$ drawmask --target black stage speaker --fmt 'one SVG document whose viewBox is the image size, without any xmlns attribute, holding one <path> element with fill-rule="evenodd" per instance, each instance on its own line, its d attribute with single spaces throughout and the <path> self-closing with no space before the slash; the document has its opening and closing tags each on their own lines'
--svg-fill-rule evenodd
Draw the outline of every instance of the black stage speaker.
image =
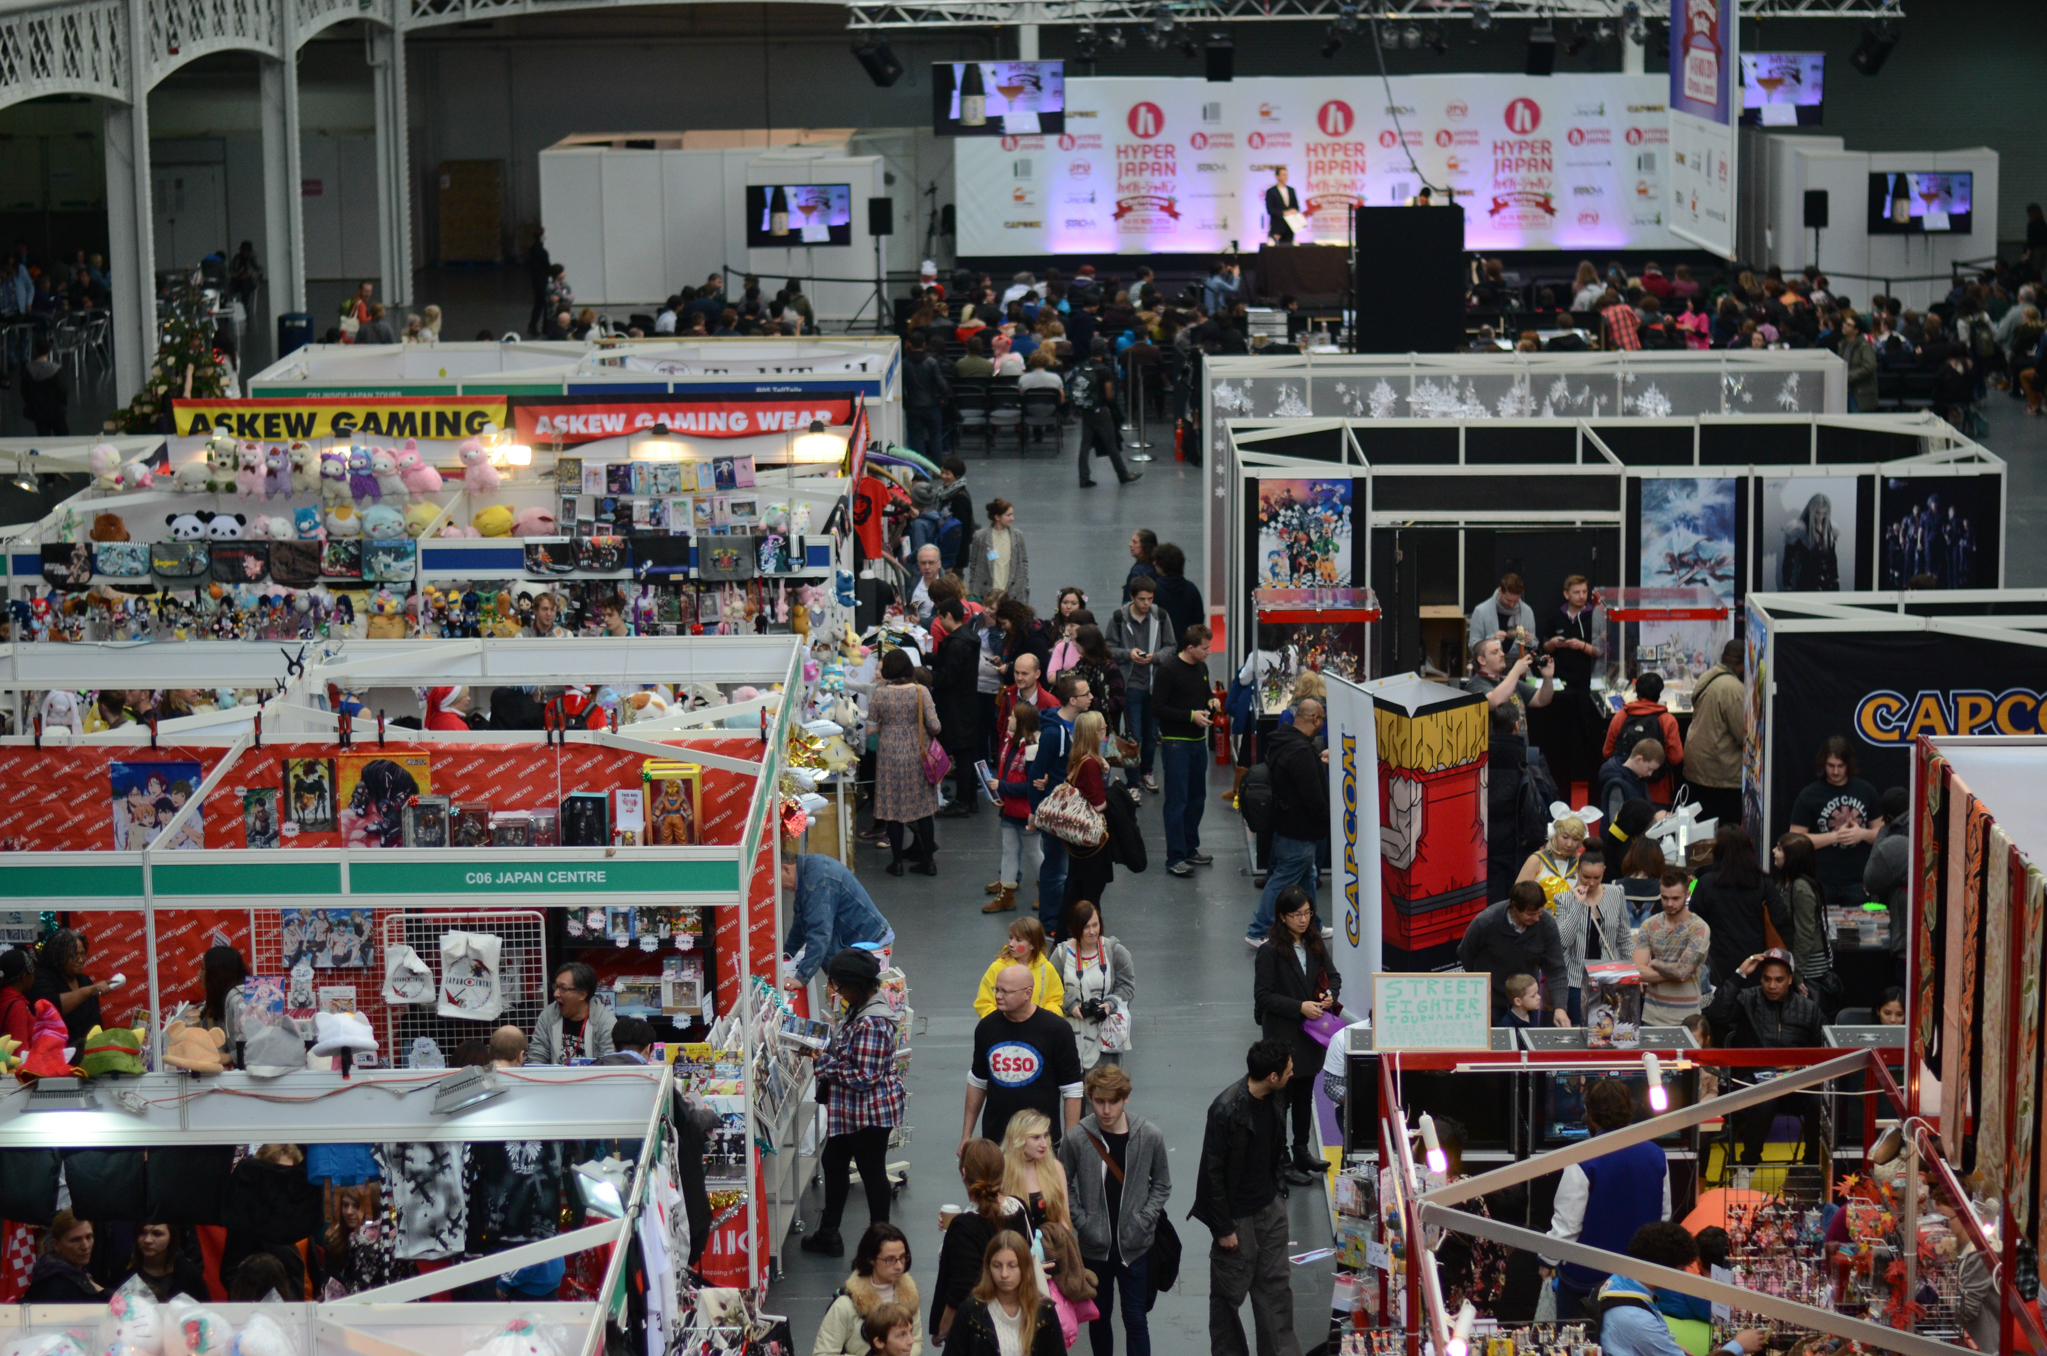
<svg viewBox="0 0 2047 1356">
<path fill-rule="evenodd" d="M 1462 349 L 1465 290 L 1464 208 L 1455 204 L 1437 207 L 1368 207 L 1356 209 L 1354 279 L 1356 352 L 1454 352 Z"/>
<path fill-rule="evenodd" d="M 1225 34 L 1218 33 L 1211 36 L 1204 47 L 1206 81 L 1213 83 L 1233 81 L 1233 41 Z"/>
<path fill-rule="evenodd" d="M 1825 228 L 1829 225 L 1829 190 L 1821 189 L 1804 191 L 1803 224 L 1806 229 Z"/>
<path fill-rule="evenodd" d="M 1531 30 L 1526 49 L 1525 74 L 1532 77 L 1547 77 L 1553 74 L 1556 52 L 1556 41 L 1553 27 L 1546 23 Z"/>
<path fill-rule="evenodd" d="M 871 236 L 889 236 L 893 234 L 893 200 L 888 197 L 869 197 L 868 202 L 868 229 Z"/>
</svg>

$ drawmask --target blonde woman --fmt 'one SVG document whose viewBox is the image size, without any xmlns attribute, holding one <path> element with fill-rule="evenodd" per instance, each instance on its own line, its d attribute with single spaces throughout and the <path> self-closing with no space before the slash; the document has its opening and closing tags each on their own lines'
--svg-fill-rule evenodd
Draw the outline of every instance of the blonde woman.
<svg viewBox="0 0 2047 1356">
<path fill-rule="evenodd" d="M 1106 764 L 1103 754 L 1107 738 L 1107 724 L 1102 712 L 1090 710 L 1076 717 L 1065 779 L 1099 812 L 1106 814 L 1107 800 Z M 1113 851 L 1106 835 L 1101 842 L 1089 848 L 1067 844 L 1068 870 L 1060 918 L 1078 900 L 1087 899 L 1100 908 L 1104 892 L 1113 879 Z"/>
<path fill-rule="evenodd" d="M 1043 1113 L 1027 1109 L 1014 1112 L 1005 1130 L 1002 1148 L 1005 1161 L 1003 1192 L 1025 1203 L 1033 1233 L 1048 1222 L 1071 1226 L 1066 1173 L 1058 1157 L 1053 1152 L 1050 1119 Z"/>
<path fill-rule="evenodd" d="M 1047 954 L 1047 938 L 1042 924 L 1035 918 L 1020 918 L 1010 925 L 1005 946 L 984 972 L 974 1005 L 977 1017 L 986 1017 L 995 1010 L 994 987 L 996 977 L 1003 968 L 1013 964 L 1025 965 L 1033 975 L 1033 1001 L 1036 1006 L 1049 1008 L 1055 1012 L 1064 1012 L 1064 988 L 1058 970 Z"/>
<path fill-rule="evenodd" d="M 1589 829 L 1583 819 L 1575 815 L 1564 815 L 1553 823 L 1548 844 L 1530 855 L 1517 876 L 1516 882 L 1535 881 L 1543 888 L 1547 902 L 1553 911 L 1558 896 L 1572 889 L 1576 883 L 1578 857 L 1583 852 Z"/>
<path fill-rule="evenodd" d="M 980 1280 L 954 1322 L 944 1348 L 947 1356 L 1066 1356 L 1061 1326 L 1054 1304 L 1042 1295 L 1029 1245 L 1021 1235 L 1006 1230 L 996 1235 L 985 1252 Z"/>
</svg>

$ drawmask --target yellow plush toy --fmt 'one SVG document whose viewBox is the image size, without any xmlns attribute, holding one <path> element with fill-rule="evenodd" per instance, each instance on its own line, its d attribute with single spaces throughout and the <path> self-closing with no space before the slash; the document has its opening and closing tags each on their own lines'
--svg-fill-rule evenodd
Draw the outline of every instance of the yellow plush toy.
<svg viewBox="0 0 2047 1356">
<path fill-rule="evenodd" d="M 20 1042 L 10 1037 L 0 1036 L 0 1076 L 10 1075 L 20 1068 L 22 1062 Z"/>
<path fill-rule="evenodd" d="M 432 502 L 423 501 L 410 504 L 404 511 L 405 530 L 412 538 L 422 538 L 441 511 L 440 507 Z"/>
<path fill-rule="evenodd" d="M 475 513 L 470 524 L 485 538 L 510 536 L 514 516 L 511 509 L 504 505 L 492 505 Z"/>
</svg>

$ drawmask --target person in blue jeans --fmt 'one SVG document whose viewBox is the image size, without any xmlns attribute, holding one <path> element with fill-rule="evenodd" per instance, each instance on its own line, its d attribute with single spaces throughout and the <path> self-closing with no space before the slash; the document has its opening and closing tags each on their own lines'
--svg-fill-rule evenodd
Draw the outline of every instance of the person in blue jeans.
<svg viewBox="0 0 2047 1356">
<path fill-rule="evenodd" d="M 1153 714 L 1160 732 L 1159 758 L 1164 785 L 1164 809 L 1168 873 L 1183 878 L 1193 875 L 1193 867 L 1211 865 L 1213 857 L 1200 851 L 1199 829 L 1204 807 L 1208 750 L 1207 741 L 1214 703 L 1206 667 L 1212 635 L 1206 625 L 1194 624 L 1184 630 L 1179 651 L 1157 667 L 1152 686 Z"/>
<path fill-rule="evenodd" d="M 1154 775 L 1158 734 L 1151 689 L 1155 669 L 1172 650 L 1171 621 L 1162 610 L 1155 607 L 1156 583 L 1149 574 L 1134 574 L 1125 585 L 1130 600 L 1112 614 L 1104 631 L 1111 658 L 1122 667 L 1124 684 L 1124 718 L 1127 735 L 1140 744 L 1138 775 L 1132 780 L 1150 792 L 1160 789 Z M 1133 537 L 1133 549 L 1150 533 L 1141 533 Z"/>
<path fill-rule="evenodd" d="M 1069 1186 L 1069 1211 L 1086 1267 L 1096 1275 L 1098 1317 L 1089 1324 L 1092 1356 L 1114 1356 L 1114 1309 L 1120 1289 L 1128 1356 L 1151 1356 L 1147 1310 L 1151 1302 L 1148 1256 L 1171 1191 L 1165 1138 L 1154 1124 L 1127 1111 L 1132 1085 L 1126 1069 L 1103 1061 L 1089 1071 L 1083 1084 L 1090 1111 L 1061 1141 L 1059 1153 Z"/>
<path fill-rule="evenodd" d="M 943 405 L 951 392 L 938 360 L 928 352 L 926 334 L 921 330 L 913 330 L 908 337 L 902 371 L 906 439 L 913 450 L 935 462 L 946 453 Z"/>
<path fill-rule="evenodd" d="M 1291 723 L 1280 723 L 1266 742 L 1266 759 L 1274 789 L 1273 832 L 1266 883 L 1244 941 L 1254 949 L 1262 945 L 1273 924 L 1277 899 L 1286 887 L 1298 885 L 1315 907 L 1320 855 L 1328 837 L 1329 815 L 1327 754 L 1314 742 L 1325 722 L 1324 706 L 1311 696 L 1294 702 Z"/>
<path fill-rule="evenodd" d="M 1087 680 L 1068 670 L 1052 686 L 1061 704 L 1055 709 L 1041 709 L 1037 758 L 1033 764 L 1031 803 L 1033 811 L 1065 778 L 1075 719 L 1091 707 L 1092 697 Z M 1049 938 L 1058 939 L 1068 868 L 1067 846 L 1050 831 L 1040 833 L 1044 851 L 1039 877 L 1039 918 Z"/>
</svg>

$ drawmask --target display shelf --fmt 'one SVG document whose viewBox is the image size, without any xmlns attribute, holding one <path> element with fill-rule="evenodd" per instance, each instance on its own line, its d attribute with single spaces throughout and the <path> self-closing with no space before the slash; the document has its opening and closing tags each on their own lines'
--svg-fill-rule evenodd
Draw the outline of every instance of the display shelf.
<svg viewBox="0 0 2047 1356">
<path fill-rule="evenodd" d="M 1709 587 L 1600 586 L 1593 598 L 1593 630 L 1605 636 L 1603 671 L 1595 674 L 1608 710 L 1615 711 L 1634 698 L 1636 681 L 1645 673 L 1656 673 L 1663 682 L 1662 704 L 1673 712 L 1689 712 L 1699 678 L 1719 662 L 1725 644 L 1733 638 L 1733 608 Z"/>
<path fill-rule="evenodd" d="M 1259 711 L 1272 716 L 1291 707 L 1296 682 L 1303 673 L 1312 671 L 1336 675 L 1360 683 L 1377 675 L 1377 650 L 1372 635 L 1381 615 L 1377 597 L 1370 588 L 1324 588 L 1257 588 L 1252 594 L 1258 648 L 1276 653 L 1278 663 L 1259 672 Z"/>
</svg>

